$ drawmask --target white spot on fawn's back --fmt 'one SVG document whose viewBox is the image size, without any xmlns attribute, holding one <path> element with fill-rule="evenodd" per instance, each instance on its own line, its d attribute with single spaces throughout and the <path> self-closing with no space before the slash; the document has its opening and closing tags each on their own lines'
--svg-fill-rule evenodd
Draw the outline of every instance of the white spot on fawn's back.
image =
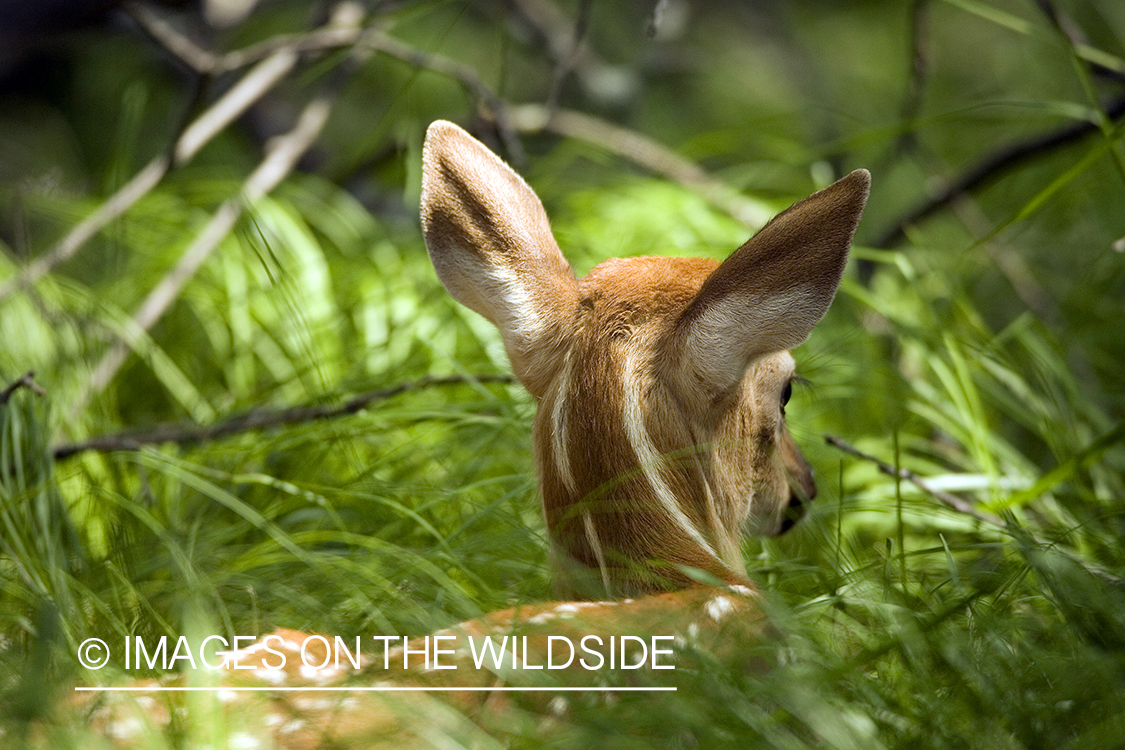
<svg viewBox="0 0 1125 750">
<path fill-rule="evenodd" d="M 715 597 L 707 602 L 705 606 L 706 612 L 710 618 L 716 622 L 719 622 L 734 611 L 734 604 L 730 598 L 721 595 Z"/>
</svg>

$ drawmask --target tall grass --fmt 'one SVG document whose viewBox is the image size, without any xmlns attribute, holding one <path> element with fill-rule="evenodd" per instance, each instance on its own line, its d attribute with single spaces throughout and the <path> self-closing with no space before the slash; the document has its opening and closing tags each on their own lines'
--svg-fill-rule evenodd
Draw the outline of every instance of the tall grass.
<svg viewBox="0 0 1125 750">
<path fill-rule="evenodd" d="M 1063 41 L 1043 22 L 984 2 L 931 3 L 938 58 L 931 115 L 889 125 L 833 121 L 836 152 L 793 124 L 802 105 L 880 118 L 897 106 L 903 76 L 886 72 L 885 45 L 839 52 L 845 62 L 818 68 L 840 93 L 802 91 L 796 77 L 742 78 L 746 57 L 775 72 L 761 45 L 729 45 L 730 23 L 703 13 L 699 33 L 708 70 L 731 71 L 690 92 L 654 79 L 633 124 L 711 163 L 727 183 L 746 187 L 761 206 L 777 210 L 817 185 L 836 162 L 878 163 L 873 201 L 853 255 L 875 268 L 868 280 L 852 268 L 828 317 L 796 355 L 805 383 L 789 407 L 791 426 L 817 468 L 820 493 L 806 522 L 784 538 L 745 542 L 749 573 L 762 584 L 777 634 L 752 648 L 768 668 L 750 673 L 705 656 L 674 675 L 678 692 L 576 704 L 546 728 L 527 716 L 495 731 L 495 744 L 525 747 L 1117 748 L 1125 735 L 1125 455 L 1121 257 L 1105 251 L 1121 233 L 1120 128 L 1023 166 L 1001 188 L 969 197 L 953 211 L 910 228 L 908 246 L 891 253 L 866 246 L 930 179 L 954 174 L 975 147 L 1092 106 L 1067 66 L 1094 48 Z M 440 290 L 414 223 L 419 135 L 427 117 L 452 116 L 443 88 L 389 65 L 342 105 L 349 113 L 372 101 L 393 103 L 375 128 L 345 117 L 325 175 L 368 169 L 381 193 L 364 205 L 328 176 L 297 175 L 248 214 L 154 329 L 132 331 L 129 315 L 217 205 L 238 188 L 238 139 L 223 140 L 200 166 L 175 173 L 61 271 L 0 302 L 0 388 L 31 368 L 48 395 L 17 388 L 0 407 L 0 739 L 45 747 L 96 744 L 60 707 L 77 681 L 128 679 L 119 657 L 98 674 L 77 665 L 76 646 L 88 637 L 263 633 L 276 627 L 345 633 L 421 633 L 507 605 L 551 597 L 530 449 L 531 398 L 515 385 L 478 378 L 508 371 L 497 333 Z M 562 246 L 581 273 L 609 255 L 727 253 L 745 239 L 746 229 L 685 187 L 627 171 L 628 165 L 572 141 L 531 139 L 530 180 L 543 195 Z M 58 445 L 152 425 L 207 426 L 250 412 L 327 404 L 431 376 L 458 377 L 376 400 L 356 413 L 193 441 L 53 456 Z M 796 5 L 775 17 L 809 46 L 848 37 L 901 40 L 881 3 L 809 17 Z M 484 53 L 498 28 L 439 2 L 402 10 L 402 37 L 432 40 L 433 18 L 443 21 L 445 52 L 464 48 L 482 70 L 501 64 Z M 82 194 L 22 188 L 21 203 L 38 238 L 56 236 L 96 204 Z M 145 121 L 145 101 L 164 89 L 140 79 L 104 158 L 105 184 L 117 185 Z M 77 414 L 71 408 L 111 337 L 130 339 L 134 353 L 108 389 Z M 1003 67 L 982 83 L 983 65 L 948 53 L 964 35 L 992 54 L 1035 57 L 1021 77 Z M 223 729 L 200 708 L 195 735 L 163 738 L 169 745 L 222 745 Z M 825 433 L 921 478 L 925 488 L 824 443 Z M 756 141 L 743 145 L 741 96 L 754 101 Z M 995 520 L 983 521 L 941 503 L 949 492 Z M 489 744 L 452 724 L 448 742 Z M 965 94 L 965 80 L 996 86 L 995 96 Z M 17 251 L 4 246 L 0 277 L 15 272 Z M 689 133 L 671 102 L 700 112 Z M 922 144 L 913 154 L 897 151 L 904 130 Z M 1091 5 L 1088 13 L 1119 20 L 1119 10 Z M 534 90 L 534 74 L 508 85 Z"/>
<path fill-rule="evenodd" d="M 473 384 L 471 373 L 498 372 L 495 335 L 439 294 L 418 239 L 373 239 L 377 226 L 355 234 L 379 269 L 364 288 L 351 277 L 364 259 L 292 219 L 301 215 L 278 199 L 272 225 L 262 218 L 240 236 L 185 303 L 167 333 L 206 317 L 206 331 L 165 337 L 168 358 L 192 368 L 193 395 L 171 396 L 179 381 L 156 367 L 132 366 L 112 394 L 123 413 L 187 420 L 194 398 L 225 415 L 265 404 L 333 403 L 361 386 L 381 386 L 429 372 L 467 372 L 464 384 L 434 386 L 375 403 L 360 414 L 180 446 L 171 444 L 52 460 L 52 444 L 63 433 L 55 397 L 17 390 L 2 410 L 4 692 L 10 733 L 25 720 L 45 718 L 75 680 L 91 679 L 73 661 L 77 643 L 92 634 L 116 642 L 128 634 L 246 633 L 284 626 L 327 632 L 418 633 L 516 601 L 549 599 L 543 535 L 528 452 L 531 403 L 515 386 Z M 679 679 L 676 696 L 580 707 L 546 741 L 553 746 L 706 746 L 749 742 L 774 747 L 1115 747 L 1125 715 L 1125 594 L 1121 587 L 1122 431 L 1081 388 L 1049 332 L 1026 316 L 992 333 L 965 296 L 948 305 L 942 283 L 920 283 L 912 262 L 902 259 L 878 272 L 872 293 L 850 281 L 829 318 L 805 348 L 811 386 L 796 396 L 791 419 L 821 469 L 821 495 L 803 526 L 782 540 L 746 542 L 751 573 L 767 587 L 771 615 L 784 635 L 759 647 L 774 669 L 751 676 L 717 662 Z M 931 489 L 955 492 L 1004 520 L 1002 528 L 948 509 L 911 484 L 879 473 L 875 465 L 814 444 L 824 431 L 847 435 L 865 450 L 924 475 Z M 886 346 L 895 356 L 870 365 L 870 352 Z M 887 387 L 874 394 L 856 379 L 882 380 Z M 344 356 L 380 344 L 372 359 Z M 60 349 L 71 331 L 50 331 Z"/>
</svg>

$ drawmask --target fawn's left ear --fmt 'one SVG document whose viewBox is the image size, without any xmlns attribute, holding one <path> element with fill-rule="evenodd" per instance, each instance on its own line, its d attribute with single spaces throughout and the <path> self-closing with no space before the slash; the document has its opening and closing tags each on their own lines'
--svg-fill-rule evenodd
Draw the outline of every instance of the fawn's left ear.
<svg viewBox="0 0 1125 750">
<path fill-rule="evenodd" d="M 719 266 L 705 282 L 677 323 L 675 340 L 680 347 L 677 358 L 682 368 L 714 393 L 725 392 L 739 384 L 752 362 L 765 355 L 789 349 L 803 342 L 828 309 L 840 283 L 852 240 L 868 197 L 871 175 L 865 170 L 856 170 L 828 187 L 804 199 L 777 216 Z"/>
<path fill-rule="evenodd" d="M 508 165 L 458 126 L 439 120 L 428 128 L 424 147 L 421 219 L 426 246 L 441 282 L 457 300 L 489 319 L 499 329 L 516 375 L 534 395 L 540 395 L 559 361 L 558 355 L 578 304 L 577 280 L 552 235 L 545 210 L 533 190 Z"/>
</svg>

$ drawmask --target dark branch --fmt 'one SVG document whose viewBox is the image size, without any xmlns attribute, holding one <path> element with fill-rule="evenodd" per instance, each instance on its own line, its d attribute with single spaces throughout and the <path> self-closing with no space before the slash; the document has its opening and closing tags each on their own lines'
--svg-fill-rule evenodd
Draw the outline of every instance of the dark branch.
<svg viewBox="0 0 1125 750">
<path fill-rule="evenodd" d="M 128 2 L 123 5 L 123 10 L 132 20 L 143 35 L 172 56 L 179 64 L 198 75 L 212 76 L 218 73 L 220 68 L 220 57 L 213 52 L 197 44 L 187 35 L 181 32 L 163 15 L 147 4 L 139 2 Z"/>
<path fill-rule="evenodd" d="M 245 432 L 296 423 L 333 418 L 355 414 L 374 402 L 388 399 L 403 393 L 433 386 L 471 382 L 490 383 L 513 383 L 513 376 L 500 374 L 482 374 L 473 376 L 430 377 L 359 395 L 338 406 L 297 407 L 281 410 L 258 410 L 209 426 L 196 426 L 177 424 L 159 425 L 149 430 L 125 432 L 101 436 L 80 443 L 57 445 L 52 452 L 55 459 L 62 459 L 87 451 L 139 450 L 142 446 L 165 443 L 188 444 L 204 442 Z"/>
<path fill-rule="evenodd" d="M 1092 122 L 1082 122 L 1032 138 L 989 155 L 952 182 L 941 192 L 920 204 L 900 218 L 872 243 L 872 247 L 890 249 L 903 241 L 909 227 L 934 214 L 959 198 L 979 188 L 992 183 L 1030 160 L 1074 143 L 1099 132 L 1099 126 Z M 1110 102 L 1104 111 L 1111 121 L 1115 121 L 1125 115 L 1125 95 Z"/>
<path fill-rule="evenodd" d="M 918 119 L 925 97 L 926 86 L 929 78 L 930 61 L 926 43 L 929 4 L 930 0 L 912 0 L 909 43 L 911 62 L 911 70 L 901 108 L 900 114 L 903 122 L 912 122 Z M 895 153 L 913 147 L 917 135 L 912 127 L 905 131 L 897 138 L 893 147 Z"/>
<path fill-rule="evenodd" d="M 1071 144 L 1098 132 L 1101 126 L 1095 121 L 1077 123 L 1030 139 L 990 154 L 939 193 L 918 205 L 885 231 L 872 245 L 878 248 L 889 249 L 902 242 L 908 228 L 935 213 L 965 194 L 994 182 L 1031 159 Z M 1037 5 L 1066 42 L 1075 47 L 1087 44 L 1085 36 L 1072 20 L 1057 9 L 1052 0 L 1036 0 Z M 911 81 L 920 83 L 923 70 L 918 67 L 925 62 L 921 49 L 921 22 L 926 0 L 916 0 L 913 32 L 914 72 Z M 1111 123 L 1125 115 L 1125 96 L 1109 101 L 1103 109 L 1106 120 Z M 1096 63 L 1087 61 L 1091 72 L 1103 78 L 1120 83 L 1125 81 L 1125 74 Z M 907 101 L 907 107 L 917 106 L 918 101 L 912 98 L 920 94 L 920 90 L 912 85 Z M 910 120 L 911 109 L 904 109 L 904 119 Z"/>
<path fill-rule="evenodd" d="M 477 107 L 486 118 L 494 123 L 509 160 L 517 168 L 526 161 L 524 151 L 513 124 L 508 103 L 488 86 L 473 67 L 444 56 L 423 51 L 385 34 L 376 32 L 368 35 L 357 44 L 361 46 L 399 60 L 413 67 L 427 70 L 456 80 L 471 94 Z"/>
<path fill-rule="evenodd" d="M 1059 10 L 1052 0 L 1036 0 L 1037 5 L 1050 22 L 1069 44 L 1073 49 L 1090 43 L 1081 29 L 1070 16 Z M 1102 78 L 1120 83 L 1125 82 L 1125 73 L 1108 68 L 1096 62 L 1086 60 L 1086 64 L 1094 75 Z"/>
<path fill-rule="evenodd" d="M 574 26 L 572 49 L 558 63 L 555 70 L 553 83 L 545 104 L 550 112 L 559 106 L 565 81 L 574 68 L 582 48 L 588 28 L 590 8 L 591 4 L 590 0 L 581 0 L 580 6 Z"/>
<path fill-rule="evenodd" d="M 0 405 L 4 405 L 8 403 L 13 393 L 22 387 L 27 388 L 40 396 L 47 395 L 46 391 L 34 381 L 35 371 L 29 371 L 11 383 L 0 392 Z"/>
</svg>

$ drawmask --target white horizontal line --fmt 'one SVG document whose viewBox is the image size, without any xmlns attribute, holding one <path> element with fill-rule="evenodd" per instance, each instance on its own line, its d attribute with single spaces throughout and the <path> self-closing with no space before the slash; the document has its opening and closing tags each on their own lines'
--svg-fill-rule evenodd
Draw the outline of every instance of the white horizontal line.
<svg viewBox="0 0 1125 750">
<path fill-rule="evenodd" d="M 541 686 L 525 687 L 503 686 L 488 687 L 482 686 L 447 687 L 387 686 L 299 686 L 189 687 L 161 686 L 149 687 L 77 686 L 73 689 L 77 692 L 219 692 L 223 691 L 238 692 L 303 692 L 307 691 L 328 692 L 411 692 L 492 691 L 514 692 L 555 691 L 578 692 L 616 692 L 677 691 L 675 686 L 637 687 L 626 686 L 622 687 L 545 687 Z"/>
</svg>

